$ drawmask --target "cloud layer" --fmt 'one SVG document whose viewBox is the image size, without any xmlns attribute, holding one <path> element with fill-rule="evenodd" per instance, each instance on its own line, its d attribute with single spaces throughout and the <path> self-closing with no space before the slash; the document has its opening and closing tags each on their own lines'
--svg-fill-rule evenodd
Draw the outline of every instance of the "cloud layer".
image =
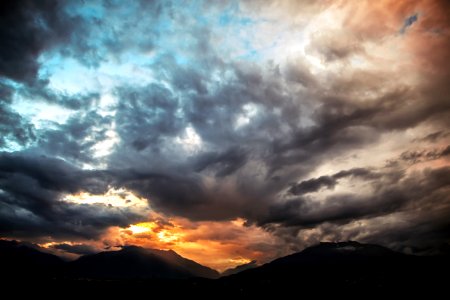
<svg viewBox="0 0 450 300">
<path fill-rule="evenodd" d="M 450 8 L 446 1 L 265 1 L 193 2 L 184 6 L 174 1 L 137 1 L 125 6 L 115 1 L 70 2 L 48 1 L 19 1 L 1 6 L 0 97 L 0 236 L 40 242 L 57 242 L 51 247 L 73 253 L 91 252 L 94 240 L 110 239 L 122 243 L 147 243 L 116 232 L 139 222 L 154 222 L 154 213 L 166 221 L 184 220 L 182 225 L 203 235 L 202 222 L 220 223 L 224 233 L 236 229 L 233 220 L 242 220 L 239 236 L 255 236 L 259 229 L 268 234 L 254 252 L 242 252 L 239 257 L 264 260 L 294 251 L 319 241 L 357 239 L 420 252 L 449 242 L 450 174 L 449 153 L 450 79 Z M 104 196 L 102 201 L 88 202 L 81 195 Z M 233 244 L 224 253 L 234 253 L 239 245 Z M 211 235 L 200 240 L 216 240 Z M 144 206 L 137 199 L 149 201 Z"/>
</svg>

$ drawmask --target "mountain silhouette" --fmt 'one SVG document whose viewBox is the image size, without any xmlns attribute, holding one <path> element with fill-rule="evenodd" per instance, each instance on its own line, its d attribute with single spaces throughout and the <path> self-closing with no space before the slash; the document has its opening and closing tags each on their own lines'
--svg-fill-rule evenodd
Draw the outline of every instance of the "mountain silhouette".
<svg viewBox="0 0 450 300">
<path fill-rule="evenodd" d="M 254 260 L 250 262 L 245 264 L 239 265 L 233 268 L 230 268 L 221 273 L 221 276 L 227 276 L 239 273 L 240 272 L 250 269 L 255 268 L 258 266 L 256 260 Z"/>
<path fill-rule="evenodd" d="M 24 244 L 14 241 L 0 240 L 0 255 L 1 277 L 16 278 L 32 278 L 36 276 L 49 276 L 57 274 L 61 271 L 62 266 L 64 265 L 64 261 L 57 256 L 51 254 L 45 253 Z"/>
<path fill-rule="evenodd" d="M 435 256 L 429 257 L 409 255 L 393 251 L 382 246 L 360 243 L 351 241 L 336 243 L 323 243 L 306 249 L 298 253 L 279 258 L 262 266 L 248 270 L 220 279 L 229 290 L 242 290 L 243 288 L 249 292 L 265 290 L 270 291 L 282 290 L 287 292 L 291 292 L 301 287 L 305 291 L 327 292 L 331 291 L 350 292 L 369 290 L 373 291 L 392 290 L 410 290 L 429 287 L 437 288 L 446 286 L 447 278 L 443 276 L 450 265 L 447 256 Z"/>
<path fill-rule="evenodd" d="M 107 279 L 136 279 L 165 278 L 176 279 L 196 277 L 213 278 L 219 277 L 219 272 L 182 257 L 172 250 L 165 251 L 161 250 L 149 249 L 133 246 L 127 246 L 118 251 L 106 251 L 95 254 L 83 256 L 76 260 L 69 263 L 67 273 L 71 276 L 84 278 Z"/>
<path fill-rule="evenodd" d="M 56 287 L 83 295 L 121 295 L 127 296 L 131 293 L 138 295 L 150 291 L 167 295 L 193 295 L 248 296 L 261 295 L 265 296 L 316 295 L 341 295 L 363 297 L 370 295 L 387 296 L 392 290 L 403 295 L 414 295 L 418 292 L 426 292 L 428 296 L 446 291 L 448 283 L 449 256 L 417 256 L 400 253 L 381 246 L 354 242 L 322 243 L 304 250 L 275 260 L 259 267 L 253 262 L 232 269 L 219 278 L 218 272 L 185 258 L 172 251 L 149 249 L 133 246 L 127 246 L 118 251 L 108 251 L 83 256 L 73 262 L 65 262 L 58 257 L 17 242 L 0 240 L 0 260 L 3 282 L 22 283 L 47 291 Z"/>
</svg>

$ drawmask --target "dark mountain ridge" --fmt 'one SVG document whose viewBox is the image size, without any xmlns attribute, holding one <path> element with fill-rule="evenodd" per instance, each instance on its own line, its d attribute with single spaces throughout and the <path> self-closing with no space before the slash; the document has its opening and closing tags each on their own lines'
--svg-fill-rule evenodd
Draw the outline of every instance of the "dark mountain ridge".
<svg viewBox="0 0 450 300">
<path fill-rule="evenodd" d="M 220 275 L 215 271 L 185 258 L 170 250 L 167 251 L 128 246 L 118 251 L 109 251 L 83 256 L 73 262 L 65 262 L 53 255 L 44 253 L 16 242 L 0 241 L 0 261 L 2 265 L 2 278 L 14 282 L 26 280 L 29 285 L 35 285 L 39 287 L 55 286 L 83 293 L 121 293 L 154 291 L 172 295 L 214 295 L 219 292 L 221 296 L 286 295 L 307 294 L 313 293 L 319 296 L 332 294 L 359 295 L 385 295 L 392 291 L 403 294 L 413 294 L 417 292 L 436 293 L 445 291 L 449 281 L 447 274 L 450 265 L 448 256 L 416 256 L 399 253 L 378 245 L 362 244 L 356 242 L 322 243 L 294 254 L 279 258 L 269 263 L 214 280 Z M 15 276 L 9 276 L 10 272 L 14 272 Z"/>
<path fill-rule="evenodd" d="M 134 246 L 128 246 L 118 251 L 106 251 L 95 254 L 83 256 L 76 260 L 69 263 L 68 270 L 68 274 L 72 276 L 85 278 L 108 279 L 133 279 L 166 278 L 176 279 L 197 277 L 212 278 L 220 277 L 218 272 L 179 255 L 175 252 L 171 250 L 166 251 L 153 249 L 146 249 Z"/>
<path fill-rule="evenodd" d="M 258 261 L 254 260 L 250 262 L 245 264 L 239 265 L 233 268 L 230 268 L 221 273 L 221 276 L 227 276 L 239 273 L 246 270 L 252 269 L 258 267 L 257 262 Z"/>
<path fill-rule="evenodd" d="M 0 277 L 19 278 L 32 278 L 36 276 L 51 276 L 56 274 L 60 274 L 65 263 L 62 259 L 57 256 L 51 254 L 45 253 L 24 244 L 14 241 L 0 240 L 0 264 L 1 268 Z"/>
<path fill-rule="evenodd" d="M 350 293 L 370 291 L 378 293 L 390 290 L 409 292 L 420 289 L 443 289 L 447 286 L 449 281 L 446 270 L 450 267 L 448 256 L 417 256 L 400 253 L 381 246 L 354 242 L 342 242 L 338 243 L 321 243 L 294 254 L 279 258 L 260 267 L 244 271 L 237 274 L 222 278 L 224 284 L 231 290 L 237 290 L 244 287 L 249 294 L 260 291 L 261 287 L 268 291 L 276 291 L 280 290 L 289 293 L 297 291 L 299 287 L 310 292 L 327 293 L 331 291 Z"/>
<path fill-rule="evenodd" d="M 2 268 L 1 277 L 54 277 L 77 278 L 106 279 L 152 279 L 156 278 L 165 279 L 182 279 L 198 277 L 214 279 L 220 276 L 218 272 L 181 256 L 172 250 L 147 249 L 135 246 L 126 246 L 118 251 L 108 251 L 82 256 L 75 261 L 67 262 L 55 255 L 42 252 L 24 243 L 13 241 L 0 240 L 0 263 Z"/>
</svg>

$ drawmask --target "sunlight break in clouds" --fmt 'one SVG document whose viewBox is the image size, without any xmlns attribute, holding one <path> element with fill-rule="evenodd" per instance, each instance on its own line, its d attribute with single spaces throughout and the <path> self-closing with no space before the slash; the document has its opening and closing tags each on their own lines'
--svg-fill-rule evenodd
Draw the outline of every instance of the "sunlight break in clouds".
<svg viewBox="0 0 450 300">
<path fill-rule="evenodd" d="M 278 241 L 264 230 L 254 226 L 245 226 L 243 220 L 216 222 L 194 222 L 184 219 L 164 219 L 160 216 L 156 221 L 134 224 L 124 229 L 110 233 L 107 239 L 119 241 L 127 245 L 138 245 L 150 248 L 163 249 L 167 250 L 171 249 L 183 256 L 221 271 L 256 259 L 262 262 L 272 259 L 287 250 L 281 248 L 275 250 Z"/>
<path fill-rule="evenodd" d="M 179 254 L 220 270 L 256 259 L 260 264 L 322 241 L 355 240 L 385 245 L 397 250 L 425 254 L 434 249 L 448 249 L 450 205 L 450 83 L 450 7 L 446 0 L 370 0 L 164 1 L 133 1 L 124 5 L 119 1 L 17 1 L 1 4 L 5 17 L 0 19 L 0 123 L 0 237 L 36 243 L 70 257 L 133 245 L 176 250 Z"/>
</svg>

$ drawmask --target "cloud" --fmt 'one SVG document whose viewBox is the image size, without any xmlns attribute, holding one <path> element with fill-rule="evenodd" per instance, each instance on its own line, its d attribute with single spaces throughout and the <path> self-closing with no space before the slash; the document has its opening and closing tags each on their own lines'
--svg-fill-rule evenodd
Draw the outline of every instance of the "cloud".
<svg viewBox="0 0 450 300">
<path fill-rule="evenodd" d="M 106 195 L 112 189 L 124 189 L 147 201 L 152 209 L 170 218 L 184 218 L 191 222 L 207 222 L 214 231 L 204 229 L 189 236 L 192 242 L 220 243 L 214 236 L 226 241 L 242 231 L 231 229 L 218 235 L 222 224 L 242 218 L 247 226 L 257 226 L 285 242 L 279 255 L 323 239 L 349 239 L 356 237 L 373 242 L 397 240 L 420 244 L 419 239 L 402 238 L 415 229 L 432 244 L 444 241 L 445 218 L 448 214 L 448 175 L 449 75 L 449 18 L 445 1 L 353 1 L 268 1 L 265 6 L 257 2 L 176 5 L 170 2 L 152 1 L 137 2 L 125 7 L 112 2 L 72 3 L 20 1 L 4 5 L 0 38 L 5 46 L 0 51 L 0 145 L 6 152 L 0 154 L 0 219 L 2 235 L 63 241 L 101 238 L 112 228 L 125 227 L 148 219 L 148 211 L 96 203 L 75 203 L 62 200 L 69 195 L 87 194 Z M 65 119 L 43 105 L 56 105 L 68 114 Z M 254 247 L 275 253 L 270 244 L 258 245 Z M 388 219 L 388 225 L 376 223 Z"/>
<path fill-rule="evenodd" d="M 434 132 L 427 135 L 426 136 L 419 139 L 416 141 L 422 141 L 434 143 L 444 138 L 449 136 L 449 134 L 448 132 L 440 131 L 436 131 L 438 132 Z"/>
<path fill-rule="evenodd" d="M 66 252 L 75 254 L 80 255 L 86 255 L 91 254 L 98 253 L 98 250 L 93 247 L 89 245 L 79 244 L 75 244 L 73 245 L 65 243 L 60 243 L 62 244 L 55 244 L 51 246 L 53 248 L 58 250 L 62 250 Z"/>
<path fill-rule="evenodd" d="M 66 14 L 63 5 L 57 1 L 49 0 L 37 2 L 26 1 L 2 2 L 0 11 L 2 15 L 0 23 L 0 39 L 3 45 L 0 51 L 0 75 L 15 80 L 23 82 L 33 82 L 37 77 L 40 65 L 38 61 L 39 55 L 44 51 L 50 49 L 56 45 L 66 42 L 70 40 L 71 33 L 78 24 L 79 20 Z"/>
<path fill-rule="evenodd" d="M 25 120 L 18 114 L 11 110 L 6 106 L 0 104 L 0 113 L 2 116 L 0 119 L 0 147 L 8 147 L 8 142 L 13 141 L 17 143 L 22 146 L 26 146 L 30 141 L 32 141 L 36 138 L 34 130 L 34 126 L 30 124 Z"/>
<path fill-rule="evenodd" d="M 125 147 L 133 147 L 136 151 L 141 151 L 151 145 L 153 151 L 162 151 L 158 147 L 163 137 L 176 135 L 182 128 L 182 119 L 176 115 L 176 111 L 179 105 L 178 99 L 174 97 L 170 91 L 161 85 L 153 84 L 140 88 L 122 88 L 117 91 L 119 97 L 126 100 L 119 103 L 116 118 L 116 122 L 121 125 L 118 128 L 118 134 L 120 135 Z"/>
<path fill-rule="evenodd" d="M 448 146 L 442 149 L 440 149 L 414 150 L 404 151 L 406 152 L 401 153 L 400 158 L 402 160 L 408 163 L 413 164 L 414 164 L 425 161 L 436 160 L 449 155 L 450 153 L 450 146 Z"/>
<path fill-rule="evenodd" d="M 118 232 L 110 232 L 107 238 L 125 245 L 137 245 L 157 249 L 171 249 L 183 256 L 219 270 L 223 270 L 250 262 L 254 258 L 264 262 L 269 261 L 278 256 L 288 253 L 281 241 L 264 230 L 254 225 L 247 225 L 240 219 L 229 221 L 213 222 L 207 221 L 195 222 L 182 218 L 173 218 L 167 219 L 167 216 L 160 215 L 158 220 L 133 225 Z"/>
<path fill-rule="evenodd" d="M 80 191 L 88 191 L 94 193 L 101 193 L 106 191 L 107 185 L 107 180 L 102 180 L 102 175 L 98 172 L 83 171 L 61 160 L 44 157 L 36 157 L 24 154 L 12 154 L 2 153 L 0 157 L 0 192 L 1 206 L 0 210 L 2 234 L 19 238 L 39 238 L 52 237 L 58 239 L 69 239 L 92 238 L 100 236 L 105 230 L 112 226 L 119 226 L 123 227 L 146 218 L 146 211 L 137 212 L 125 207 L 121 208 L 105 204 L 74 204 L 63 200 L 63 196 L 68 193 L 76 193 Z"/>
<path fill-rule="evenodd" d="M 196 166 L 195 171 L 202 171 L 208 168 L 217 168 L 215 176 L 219 177 L 223 177 L 231 174 L 236 171 L 246 163 L 246 156 L 245 151 L 237 148 L 233 148 L 228 150 L 223 153 L 208 153 L 199 157 Z"/>
<path fill-rule="evenodd" d="M 418 21 L 418 15 L 416 14 L 414 14 L 405 19 L 403 26 L 400 31 L 401 33 L 405 33 L 408 27 L 412 26 L 413 24 L 414 23 Z"/>
<path fill-rule="evenodd" d="M 438 214 L 446 215 L 450 201 L 449 197 L 443 196 L 450 186 L 450 169 L 446 167 L 436 169 L 412 172 L 411 174 L 403 174 L 396 171 L 374 178 L 373 189 L 370 194 L 356 193 L 337 193 L 320 200 L 312 198 L 298 198 L 273 206 L 267 220 L 261 220 L 261 223 L 280 223 L 290 226 L 312 227 L 322 223 L 330 223 L 345 224 L 354 220 L 371 218 L 426 206 L 435 205 Z M 317 188 L 330 182 L 319 180 Z M 304 183 L 304 192 L 311 185 Z"/>
<path fill-rule="evenodd" d="M 338 180 L 347 177 L 361 177 L 366 179 L 375 178 L 379 175 L 374 174 L 370 171 L 366 169 L 362 168 L 353 169 L 341 171 L 337 173 L 330 176 L 323 176 L 316 178 L 304 181 L 292 186 L 289 190 L 290 193 L 294 195 L 301 195 L 313 192 L 316 192 L 322 188 L 333 189 L 338 182 Z"/>
<path fill-rule="evenodd" d="M 12 110 L 9 105 L 12 101 L 12 98 L 14 93 L 14 89 L 0 81 L 0 115 L 1 113 L 0 122 L 0 148 L 7 147 L 9 142 L 13 141 L 23 146 L 27 145 L 31 141 L 35 139 L 34 126 L 31 124 L 19 114 Z"/>
</svg>

